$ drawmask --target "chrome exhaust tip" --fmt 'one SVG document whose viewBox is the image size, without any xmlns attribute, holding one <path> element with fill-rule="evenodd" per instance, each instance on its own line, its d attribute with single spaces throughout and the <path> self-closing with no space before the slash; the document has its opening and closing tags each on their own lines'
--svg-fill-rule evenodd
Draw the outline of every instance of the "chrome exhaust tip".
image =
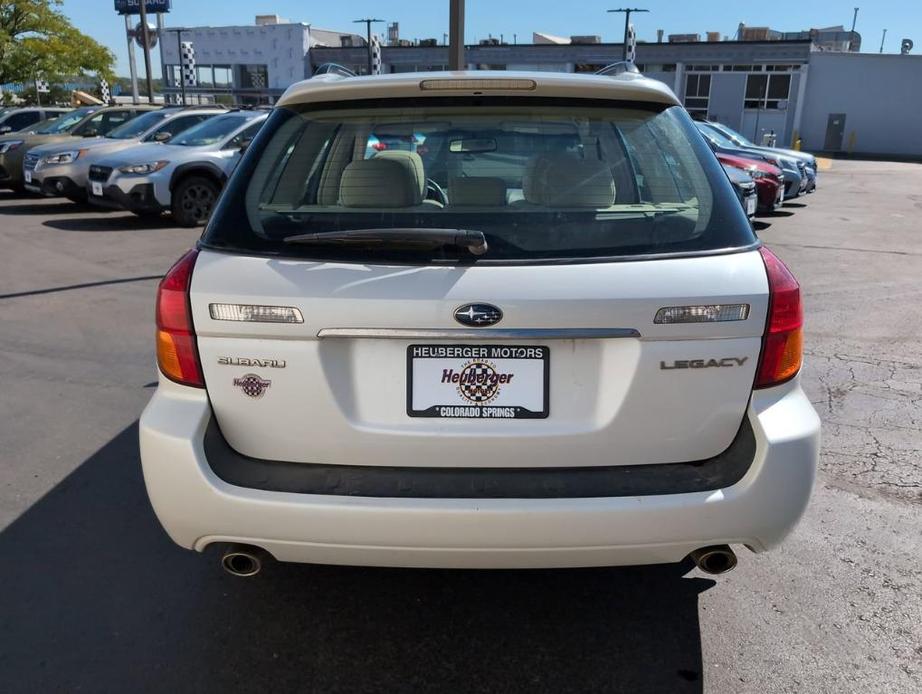
<svg viewBox="0 0 922 694">
<path fill-rule="evenodd" d="M 245 545 L 229 545 L 222 554 L 221 562 L 222 566 L 227 573 L 240 577 L 251 577 L 257 575 L 262 569 L 262 551 L 257 548 Z"/>
<path fill-rule="evenodd" d="M 737 564 L 737 557 L 731 548 L 727 545 L 715 545 L 697 549 L 690 553 L 689 557 L 702 572 L 713 575 L 718 575 L 726 573 L 735 568 Z"/>
</svg>

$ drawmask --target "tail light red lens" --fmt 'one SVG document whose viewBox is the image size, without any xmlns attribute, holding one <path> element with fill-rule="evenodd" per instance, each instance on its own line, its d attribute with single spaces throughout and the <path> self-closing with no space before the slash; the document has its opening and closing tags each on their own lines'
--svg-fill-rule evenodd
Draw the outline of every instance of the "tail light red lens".
<svg viewBox="0 0 922 694">
<path fill-rule="evenodd" d="M 169 271 L 159 283 L 156 306 L 157 344 L 157 357 L 160 370 L 167 378 L 184 385 L 196 387 L 204 387 L 204 381 L 195 338 L 189 295 L 192 274 L 198 251 L 192 250 L 184 255 Z"/>
<path fill-rule="evenodd" d="M 763 246 L 760 250 L 767 272 L 769 288 L 769 311 L 762 351 L 755 387 L 764 388 L 781 384 L 793 378 L 799 371 L 802 364 L 803 330 L 803 312 L 799 284 L 787 267 L 769 250 Z"/>
</svg>

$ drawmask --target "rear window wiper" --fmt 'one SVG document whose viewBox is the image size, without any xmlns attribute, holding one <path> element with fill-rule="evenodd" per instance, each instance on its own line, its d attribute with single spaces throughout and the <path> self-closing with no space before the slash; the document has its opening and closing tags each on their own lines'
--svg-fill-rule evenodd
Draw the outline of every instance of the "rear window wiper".
<svg viewBox="0 0 922 694">
<path fill-rule="evenodd" d="M 471 230 L 440 228 L 368 228 L 316 233 L 311 233 L 289 236 L 282 239 L 286 243 L 316 245 L 336 245 L 359 244 L 363 245 L 414 248 L 435 248 L 443 246 L 453 246 L 467 249 L 471 254 L 480 256 L 487 252 L 488 245 L 483 233 L 479 231 Z"/>
</svg>

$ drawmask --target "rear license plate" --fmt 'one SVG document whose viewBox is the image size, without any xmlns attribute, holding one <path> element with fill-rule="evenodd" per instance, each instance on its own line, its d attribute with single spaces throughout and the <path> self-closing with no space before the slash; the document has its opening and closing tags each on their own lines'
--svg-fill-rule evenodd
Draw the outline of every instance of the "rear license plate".
<svg viewBox="0 0 922 694">
<path fill-rule="evenodd" d="M 546 418 L 549 414 L 549 348 L 545 346 L 436 344 L 432 345 L 410 345 L 407 349 L 407 414 L 412 417 L 513 419 Z"/>
<path fill-rule="evenodd" d="M 756 211 L 756 197 L 751 197 L 747 199 L 747 215 L 750 216 L 754 215 Z"/>
<path fill-rule="evenodd" d="M 32 172 L 30 171 L 24 171 L 24 179 L 26 183 L 31 183 L 32 181 Z"/>
<path fill-rule="evenodd" d="M 91 182 L 91 191 L 93 195 L 98 196 L 103 196 L 103 190 L 102 183 L 93 181 L 95 182 Z"/>
</svg>

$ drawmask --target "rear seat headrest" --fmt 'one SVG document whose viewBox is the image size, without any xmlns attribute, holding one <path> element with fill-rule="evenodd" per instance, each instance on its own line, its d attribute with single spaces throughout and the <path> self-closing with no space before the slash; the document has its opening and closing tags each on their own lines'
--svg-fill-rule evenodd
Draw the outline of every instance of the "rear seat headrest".
<svg viewBox="0 0 922 694">
<path fill-rule="evenodd" d="M 523 179 L 523 195 L 527 202 L 543 206 L 564 208 L 581 207 L 602 209 L 612 206 L 616 200 L 614 179 L 610 168 L 606 162 L 594 159 L 581 159 L 570 153 L 540 154 L 527 163 Z"/>
<path fill-rule="evenodd" d="M 404 150 L 385 150 L 374 155 L 374 159 L 389 159 L 402 162 L 406 166 L 411 169 L 416 179 L 420 192 L 421 200 L 426 198 L 426 179 L 424 166 L 421 156 L 415 152 Z"/>
<path fill-rule="evenodd" d="M 506 197 L 507 187 L 505 182 L 502 178 L 494 177 L 454 177 L 449 180 L 448 193 L 449 205 L 454 206 L 476 206 L 499 207 L 506 205 Z"/>
<path fill-rule="evenodd" d="M 381 158 L 376 157 L 368 160 L 352 161 L 344 170 L 340 186 L 340 202 L 344 207 L 365 208 L 388 208 L 411 207 L 419 205 L 422 199 L 416 173 L 407 159 Z"/>
</svg>

